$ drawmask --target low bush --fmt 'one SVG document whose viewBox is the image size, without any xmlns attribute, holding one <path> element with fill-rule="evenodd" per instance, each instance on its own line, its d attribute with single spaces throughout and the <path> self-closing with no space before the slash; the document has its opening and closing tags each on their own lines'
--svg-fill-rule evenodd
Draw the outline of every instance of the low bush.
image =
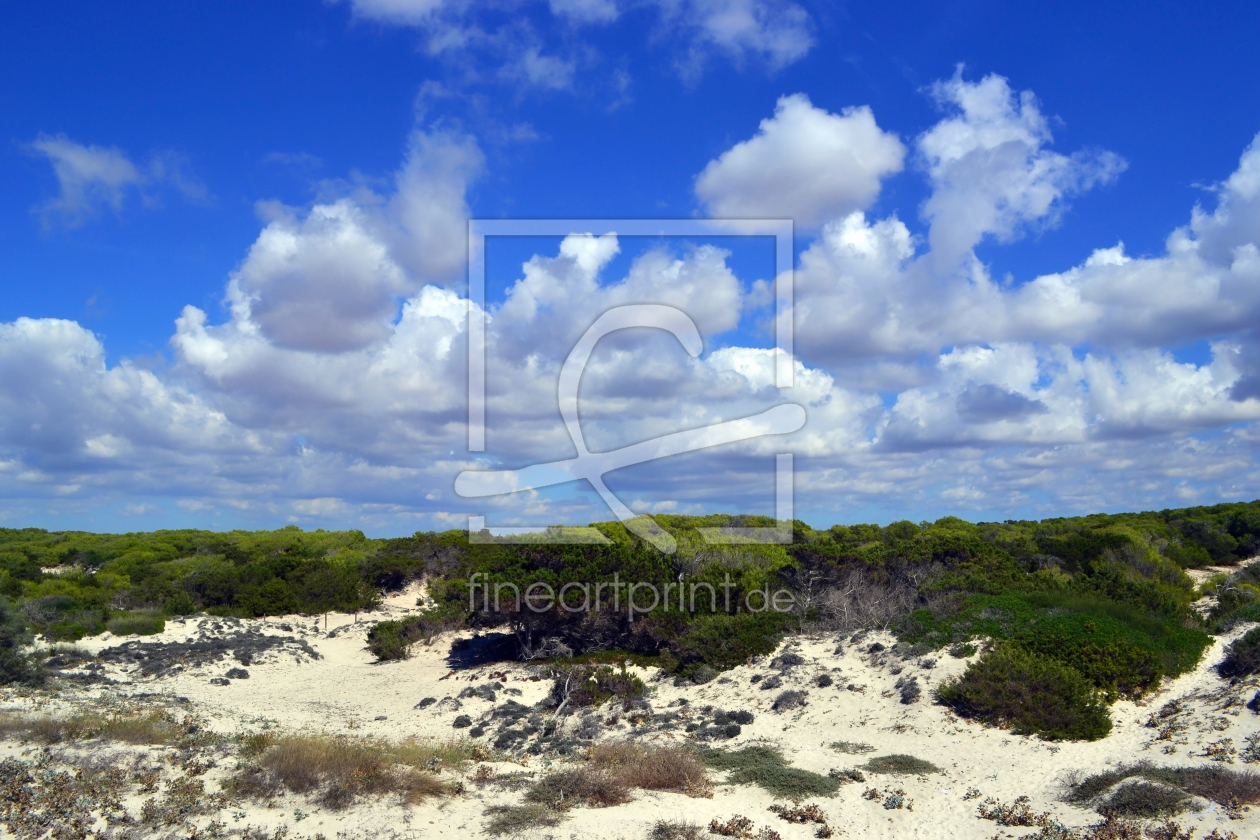
<svg viewBox="0 0 1260 840">
<path fill-rule="evenodd" d="M 1221 804 L 1251 805 L 1260 802 L 1260 775 L 1250 771 L 1240 772 L 1221 767 L 1158 767 L 1144 761 L 1076 779 L 1069 779 L 1065 801 L 1080 805 L 1106 805 L 1103 795 L 1120 783 L 1135 778 L 1178 789 L 1189 795 L 1211 800 Z"/>
<path fill-rule="evenodd" d="M 464 626 L 465 616 L 448 605 L 395 620 L 379 622 L 370 629 L 368 635 L 368 649 L 380 661 L 395 661 L 409 658 L 411 646 L 418 642 L 428 644 L 441 633 Z"/>
<path fill-rule="evenodd" d="M 900 692 L 900 703 L 907 705 L 912 704 L 920 698 L 921 694 L 921 688 L 916 677 L 901 677 L 894 686 Z"/>
<path fill-rule="evenodd" d="M 492 836 L 517 835 L 534 828 L 554 827 L 564 820 L 564 814 L 554 810 L 546 805 L 537 803 L 527 803 L 519 806 L 495 806 L 488 808 L 486 812 L 490 819 L 485 828 L 486 833 Z"/>
<path fill-rule="evenodd" d="M 1260 670 L 1260 626 L 1253 629 L 1229 645 L 1226 650 L 1226 655 L 1217 670 L 1223 678 L 1235 678 L 1249 676 Z"/>
<path fill-rule="evenodd" d="M 778 712 L 788 711 L 794 709 L 807 705 L 806 701 L 807 693 L 802 691 L 790 690 L 781 693 L 777 696 L 772 706 L 772 710 Z"/>
<path fill-rule="evenodd" d="M 620 700 L 624 709 L 629 710 L 636 698 L 642 697 L 647 689 L 642 680 L 624 667 L 619 671 L 608 665 L 592 666 L 558 666 L 553 669 L 553 682 L 547 702 L 551 707 L 570 713 L 578 709 L 598 706 L 613 698 Z"/>
<path fill-rule="evenodd" d="M 1096 689 L 1073 669 L 1053 660 L 1007 644 L 973 662 L 960 679 L 942 684 L 936 691 L 936 700 L 961 715 L 1011 729 L 1018 734 L 1036 734 L 1047 740 L 1095 740 L 1107 736 L 1112 726 L 1109 714 Z"/>
<path fill-rule="evenodd" d="M 940 768 L 928 761 L 904 754 L 891 754 L 870 759 L 865 766 L 866 771 L 875 774 L 910 775 L 921 775 L 941 772 Z"/>
<path fill-rule="evenodd" d="M 780 752 L 767 746 L 752 746 L 734 751 L 709 749 L 701 753 L 706 765 L 713 769 L 729 771 L 727 784 L 757 784 L 776 798 L 799 800 L 811 796 L 834 796 L 840 785 L 839 780 L 790 766 Z"/>
<path fill-rule="evenodd" d="M 1188 809 L 1193 803 L 1193 799 L 1180 789 L 1161 784 L 1144 781 L 1138 781 L 1119 786 L 1099 809 L 1126 817 L 1147 818 L 1176 815 Z"/>
<path fill-rule="evenodd" d="M 605 770 L 589 766 L 582 766 L 549 773 L 531 787 L 525 796 L 526 801 L 547 806 L 554 810 L 562 810 L 578 805 L 585 805 L 593 807 L 607 807 L 627 803 L 631 798 L 628 786 L 615 775 Z"/>
</svg>

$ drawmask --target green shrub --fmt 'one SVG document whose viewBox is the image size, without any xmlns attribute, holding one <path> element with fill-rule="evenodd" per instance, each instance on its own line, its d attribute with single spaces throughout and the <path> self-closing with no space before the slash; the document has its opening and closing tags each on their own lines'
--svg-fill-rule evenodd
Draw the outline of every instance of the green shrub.
<svg viewBox="0 0 1260 840">
<path fill-rule="evenodd" d="M 164 613 L 173 616 L 185 616 L 195 614 L 197 610 L 197 606 L 189 593 L 183 590 L 179 590 L 165 600 L 162 607 Z"/>
<path fill-rule="evenodd" d="M 45 673 L 37 662 L 22 652 L 22 646 L 28 639 L 28 634 L 20 612 L 6 599 L 0 597 L 0 685 L 20 684 L 33 685 L 43 683 Z"/>
<path fill-rule="evenodd" d="M 876 774 L 913 775 L 922 775 L 942 772 L 940 768 L 928 761 L 913 756 L 902 754 L 891 754 L 870 759 L 864 768 L 869 772 Z"/>
<path fill-rule="evenodd" d="M 139 613 L 124 613 L 110 619 L 106 624 L 106 629 L 115 635 L 152 635 L 164 631 L 165 621 L 161 616 Z"/>
<path fill-rule="evenodd" d="M 1071 784 L 1065 797 L 1066 801 L 1080 805 L 1096 805 L 1106 809 L 1108 801 L 1101 799 L 1107 790 L 1127 779 L 1136 778 L 1156 783 L 1166 788 L 1174 788 L 1190 796 L 1197 796 L 1223 804 L 1251 805 L 1260 802 L 1260 776 L 1252 772 L 1240 772 L 1217 766 L 1209 767 L 1157 767 L 1145 760 L 1134 764 L 1118 766 L 1114 769 L 1079 779 Z"/>
<path fill-rule="evenodd" d="M 937 700 L 961 715 L 981 720 L 992 725 L 1007 727 L 1018 734 L 1036 734 L 1046 739 L 1095 740 L 1105 736 L 1111 731 L 1111 721 L 1106 708 L 1094 687 L 1076 671 L 1053 660 L 1006 644 L 972 663 L 960 679 L 943 684 L 936 690 Z"/>
<path fill-rule="evenodd" d="M 1125 817 L 1152 818 L 1162 816 L 1172 816 L 1188 809 L 1193 803 L 1193 799 L 1183 791 L 1174 787 L 1143 781 L 1120 785 L 1100 808 Z"/>
<path fill-rule="evenodd" d="M 1226 678 L 1232 678 L 1248 676 L 1260 670 L 1260 626 L 1253 629 L 1229 645 L 1222 663 L 1218 667 L 1219 674 Z"/>
<path fill-rule="evenodd" d="M 380 622 L 373 626 L 368 632 L 368 648 L 378 661 L 395 661 L 409 658 L 411 646 L 414 640 L 405 636 L 405 622 L 394 620 Z"/>
<path fill-rule="evenodd" d="M 799 800 L 811 796 L 834 796 L 840 785 L 840 780 L 790 766 L 779 751 L 766 746 L 751 746 L 735 751 L 709 749 L 702 752 L 702 758 L 706 765 L 714 769 L 730 771 L 726 781 L 731 784 L 757 784 L 776 798 Z"/>
<path fill-rule="evenodd" d="M 428 643 L 440 633 L 465 625 L 465 615 L 460 609 L 447 605 L 395 620 L 379 622 L 368 632 L 368 649 L 381 661 L 393 661 L 409 658 L 411 645 L 417 642 Z"/>
<path fill-rule="evenodd" d="M 558 703 L 563 700 L 562 692 L 567 681 L 570 704 L 576 708 L 598 706 L 614 696 L 627 704 L 637 697 L 641 697 L 647 688 L 640 678 L 623 670 L 617 671 L 606 664 L 592 668 L 579 666 L 571 669 L 561 669 L 554 679 L 552 694 Z"/>
</svg>

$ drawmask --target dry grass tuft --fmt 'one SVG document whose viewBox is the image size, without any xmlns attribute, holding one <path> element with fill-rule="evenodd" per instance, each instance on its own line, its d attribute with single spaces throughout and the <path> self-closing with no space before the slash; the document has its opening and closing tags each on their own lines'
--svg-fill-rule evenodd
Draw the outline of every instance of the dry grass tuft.
<svg viewBox="0 0 1260 840">
<path fill-rule="evenodd" d="M 424 742 L 411 740 L 398 744 L 372 739 L 321 735 L 278 735 L 262 733 L 245 737 L 241 755 L 257 755 L 256 760 L 233 779 L 230 786 L 237 793 L 259 799 L 271 799 L 283 789 L 312 796 L 320 803 L 335 809 L 347 807 L 358 797 L 367 795 L 398 794 L 408 803 L 455 792 L 458 787 L 439 778 L 436 772 L 445 767 L 460 766 L 471 753 L 471 747 L 463 742 Z"/>
<path fill-rule="evenodd" d="M 704 765 L 693 750 L 680 746 L 649 746 L 626 741 L 593 745 L 587 756 L 594 767 L 612 774 L 626 787 L 648 790 L 665 790 L 682 792 L 692 796 L 712 797 L 712 785 L 706 775 Z"/>
<path fill-rule="evenodd" d="M 54 744 L 72 741 L 99 738 L 137 745 L 146 744 L 169 744 L 184 737 L 191 720 L 179 725 L 168 713 L 161 711 L 116 714 L 107 716 L 92 712 L 82 713 L 70 716 L 42 715 L 33 717 L 11 714 L 0 717 L 0 737 L 35 741 L 45 744 Z"/>
</svg>

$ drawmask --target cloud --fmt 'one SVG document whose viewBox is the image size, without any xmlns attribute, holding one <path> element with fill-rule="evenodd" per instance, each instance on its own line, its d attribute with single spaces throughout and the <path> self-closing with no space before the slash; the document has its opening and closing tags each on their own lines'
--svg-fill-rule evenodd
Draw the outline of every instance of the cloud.
<svg viewBox="0 0 1260 840">
<path fill-rule="evenodd" d="M 425 33 L 427 51 L 456 58 L 466 80 L 469 59 L 482 54 L 498 66 L 495 75 L 545 89 L 569 89 L 577 62 L 544 52 L 544 42 L 578 46 L 574 55 L 590 53 L 593 48 L 573 39 L 574 26 L 627 24 L 617 0 L 546 0 L 551 17 L 565 24 L 558 30 L 528 11 L 542 3 L 515 3 L 513 21 L 500 25 L 484 4 L 439 0 L 349 0 L 355 16 L 383 23 L 417 28 Z M 720 55 L 741 66 L 755 61 L 773 72 L 802 59 L 815 44 L 813 21 L 803 7 L 789 0 L 651 0 L 659 15 L 658 33 L 669 33 L 680 49 L 675 63 L 686 79 L 695 79 L 714 55 Z"/>
<path fill-rule="evenodd" d="M 538 47 L 531 47 L 526 49 L 500 70 L 502 75 L 521 79 L 533 87 L 554 90 L 568 89 L 572 86 L 576 63 L 555 57 L 542 54 Z"/>
<path fill-rule="evenodd" d="M 331 205 L 319 205 L 301 221 L 291 214 L 271 222 L 253 245 L 242 267 L 233 274 L 227 297 L 241 319 L 255 322 L 264 334 L 279 347 L 336 352 L 358 348 L 386 337 L 397 306 L 394 299 L 408 290 L 405 276 L 382 242 L 373 235 L 363 211 L 346 199 Z"/>
<path fill-rule="evenodd" d="M 259 526 L 286 518 L 399 532 L 462 524 L 461 513 L 482 513 L 495 525 L 591 521 L 609 513 L 581 487 L 468 501 L 453 493 L 453 477 L 463 469 L 527 464 L 572 457 L 573 447 L 556 406 L 556 375 L 578 336 L 607 308 L 628 303 L 666 303 L 690 313 L 703 335 L 704 353 L 694 359 L 666 332 L 638 328 L 609 335 L 596 347 L 581 382 L 581 431 L 594 452 L 751 415 L 788 399 L 805 407 L 809 421 L 789 439 L 773 437 L 620 469 L 607 479 L 621 498 L 639 510 L 766 510 L 774 453 L 796 452 L 797 504 L 817 520 L 961 512 L 1032 515 L 1254 497 L 1260 490 L 1260 257 L 1260 143 L 1251 144 L 1214 192 L 1215 206 L 1192 208 L 1161 253 L 1136 258 L 1109 242 L 1056 273 L 996 283 L 974 250 L 988 236 L 1000 242 L 1054 221 L 1066 199 L 1116 174 L 1105 153 L 1054 153 L 1037 102 L 995 76 L 970 84 L 956 77 L 935 88 L 950 110 L 915 143 L 930 195 L 924 205 L 929 235 L 918 239 L 898 216 L 867 213 L 900 144 L 861 109 L 831 115 L 789 96 L 758 134 L 713 163 L 717 201 L 793 202 L 821 225 L 796 269 L 796 388 L 782 396 L 773 383 L 778 350 L 750 345 L 765 293 L 740 276 L 729 253 L 711 245 L 642 246 L 630 239 L 577 232 L 525 261 L 501 301 L 472 316 L 487 318 L 487 452 L 474 458 L 466 452 L 468 302 L 460 290 L 469 188 L 485 167 L 477 141 L 453 130 L 431 129 L 413 134 L 397 171 L 377 189 L 347 188 L 303 209 L 267 205 L 257 238 L 227 282 L 228 318 L 220 324 L 194 305 L 184 308 L 171 339 L 174 367 L 154 372 L 128 360 L 109 367 L 99 338 L 72 321 L 24 319 L 0 326 L 0 494 L 24 511 L 44 498 L 71 512 L 172 499 L 183 514 L 249 516 Z M 792 168 L 861 120 L 886 162 L 832 183 Z M 1206 363 L 1182 362 L 1172 348 L 1200 342 L 1208 349 Z M 942 220 L 947 205 L 972 215 L 967 226 Z"/>
<path fill-rule="evenodd" d="M 48 159 L 52 166 L 59 185 L 59 195 L 36 207 L 46 228 L 58 222 L 72 228 L 81 225 L 105 207 L 120 213 L 129 194 L 139 194 L 146 204 L 155 204 L 156 195 L 143 193 L 144 186 L 167 184 L 195 203 L 205 201 L 208 195 L 204 185 L 188 173 L 186 162 L 177 154 L 170 152 L 154 154 L 146 167 L 139 167 L 118 147 L 86 146 L 70 140 L 65 134 L 51 135 L 40 134 L 27 148 Z"/>
<path fill-rule="evenodd" d="M 355 12 L 364 17 L 390 23 L 409 25 L 417 25 L 432 19 L 435 14 L 446 6 L 452 5 L 446 0 L 350 0 Z"/>
<path fill-rule="evenodd" d="M 804 57 L 815 44 L 812 19 L 802 7 L 786 0 L 657 0 L 666 26 L 677 27 L 690 34 L 689 57 L 681 64 L 688 76 L 697 73 L 711 52 L 723 53 L 738 64 L 751 59 L 762 61 L 771 69 L 780 69 Z"/>
<path fill-rule="evenodd" d="M 60 187 L 60 195 L 38 207 L 46 225 L 57 218 L 68 226 L 77 226 L 96 212 L 102 204 L 116 211 L 121 210 L 127 192 L 143 184 L 146 178 L 121 150 L 115 147 L 85 146 L 71 141 L 64 135 L 41 135 L 29 146 L 32 150 L 48 159 L 52 165 Z"/>
<path fill-rule="evenodd" d="M 1053 139 L 1031 91 L 1015 95 L 1005 78 L 991 74 L 975 84 L 963 80 L 960 68 L 952 79 L 933 84 L 930 92 L 941 106 L 955 112 L 918 138 L 917 147 L 934 189 L 923 210 L 931 225 L 929 242 L 939 261 L 950 264 L 988 234 L 1007 242 L 1031 224 L 1054 225 L 1063 210 L 1063 198 L 1114 179 L 1127 165 L 1119 156 L 1107 151 L 1082 151 L 1068 157 L 1042 148 Z"/>
<path fill-rule="evenodd" d="M 611 22 L 617 19 L 619 12 L 616 2 L 612 0 L 548 0 L 551 11 L 556 16 L 566 18 L 576 23 L 591 24 L 602 24 Z"/>
<path fill-rule="evenodd" d="M 260 235 L 239 269 L 233 273 L 227 295 L 237 322 L 258 328 L 274 345 L 291 349 L 339 352 L 360 348 L 388 337 L 401 298 L 418 289 L 424 280 L 448 280 L 463 266 L 465 219 L 470 215 L 464 200 L 465 185 L 482 171 L 482 155 L 471 138 L 442 132 L 416 132 L 411 139 L 407 159 L 395 179 L 395 193 L 387 200 L 374 195 L 317 205 L 304 215 L 282 208 Z"/>
<path fill-rule="evenodd" d="M 696 180 L 696 194 L 707 206 L 710 215 L 719 218 L 791 218 L 804 228 L 813 228 L 828 219 L 866 208 L 878 195 L 883 178 L 901 170 L 906 149 L 894 135 L 880 130 L 869 107 L 847 108 L 839 116 L 814 107 L 804 94 L 780 97 L 773 117 L 762 121 L 757 135 L 732 147 L 707 165 Z"/>
</svg>

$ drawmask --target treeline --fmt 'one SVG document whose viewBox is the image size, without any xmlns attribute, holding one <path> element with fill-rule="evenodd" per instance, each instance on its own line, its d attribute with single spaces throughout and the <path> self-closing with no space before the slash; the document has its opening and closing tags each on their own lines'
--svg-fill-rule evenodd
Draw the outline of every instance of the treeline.
<svg viewBox="0 0 1260 840">
<path fill-rule="evenodd" d="M 1142 694 L 1165 676 L 1193 666 L 1208 641 L 1207 632 L 1242 616 L 1260 617 L 1260 580 L 1242 575 L 1214 580 L 1221 606 L 1206 622 L 1189 606 L 1198 594 L 1183 570 L 1212 564 L 1230 566 L 1260 553 L 1260 501 L 1156 512 L 973 524 L 950 516 L 935 522 L 840 526 L 819 530 L 795 521 L 791 544 L 711 545 L 704 537 L 707 528 L 772 526 L 770 519 L 744 516 L 654 517 L 679 544 L 675 554 L 662 554 L 615 522 L 596 524 L 607 544 L 469 542 L 466 532 L 420 533 L 408 538 L 372 540 L 357 532 L 304 532 L 292 526 L 271 532 L 166 531 L 120 535 L 0 529 L 0 589 L 5 640 L 36 634 L 67 641 L 102 632 L 155 632 L 167 617 L 197 613 L 244 616 L 364 610 L 374 605 L 382 593 L 425 578 L 432 605 L 404 620 L 377 624 L 369 641 L 380 659 L 404 658 L 413 643 L 452 627 L 509 630 L 523 658 L 591 655 L 612 650 L 649 658 L 683 678 L 700 680 L 773 649 L 792 630 L 894 629 L 907 650 L 929 651 L 984 638 L 1074 670 L 1107 699 Z M 580 609 L 584 584 L 614 581 L 641 584 L 640 610 L 632 614 L 624 596 Z M 541 610 L 512 596 L 536 584 L 557 596 Z M 783 612 L 764 608 L 766 595 L 789 592 Z M 647 610 L 650 590 L 666 595 Z"/>
</svg>

